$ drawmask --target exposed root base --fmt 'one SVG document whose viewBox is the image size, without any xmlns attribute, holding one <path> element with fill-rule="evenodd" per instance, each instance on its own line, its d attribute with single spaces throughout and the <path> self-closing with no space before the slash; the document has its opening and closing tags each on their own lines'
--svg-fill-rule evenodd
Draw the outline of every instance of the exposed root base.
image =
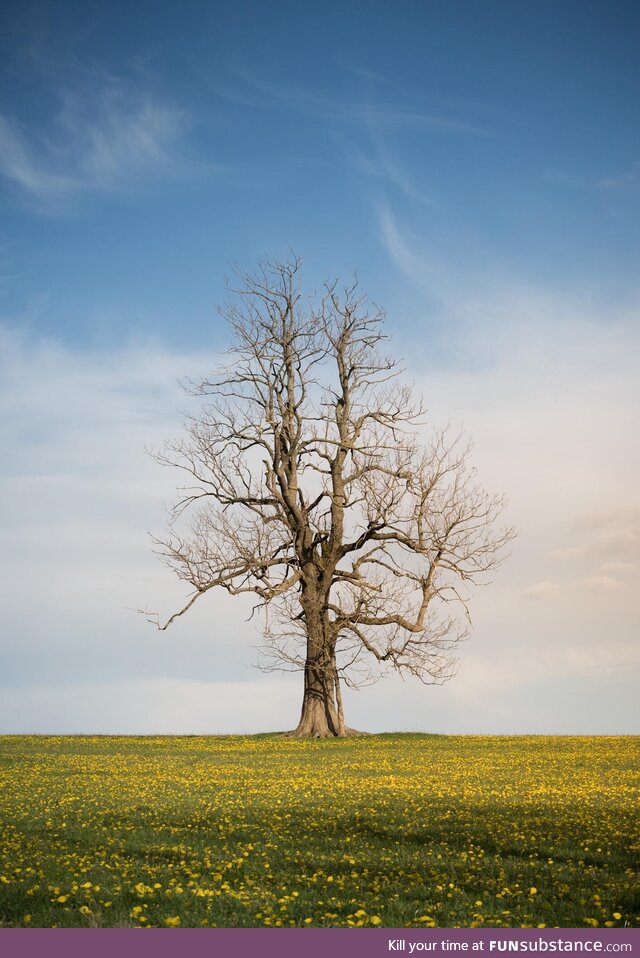
<svg viewBox="0 0 640 958">
<path fill-rule="evenodd" d="M 312 732 L 300 731 L 297 729 L 280 733 L 285 737 L 305 739 L 335 738 L 367 736 L 372 733 L 366 732 L 350 728 L 345 728 L 344 732 L 340 734 L 336 734 L 329 731 L 323 732 Z"/>
</svg>

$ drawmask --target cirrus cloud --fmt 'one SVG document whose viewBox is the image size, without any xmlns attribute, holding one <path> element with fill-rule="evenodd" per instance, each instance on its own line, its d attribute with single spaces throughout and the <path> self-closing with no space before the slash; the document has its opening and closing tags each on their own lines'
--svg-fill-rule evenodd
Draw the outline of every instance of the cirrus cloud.
<svg viewBox="0 0 640 958">
<path fill-rule="evenodd" d="M 26 125 L 7 115 L 0 114 L 0 174 L 48 211 L 63 209 L 73 196 L 84 193 L 140 190 L 147 186 L 150 178 L 183 176 L 194 165 L 188 156 L 186 143 L 189 121 L 184 110 L 147 92 L 142 88 L 109 77 L 87 87 L 82 93 L 64 88 L 54 93 L 57 105 L 50 120 L 43 123 Z"/>
</svg>

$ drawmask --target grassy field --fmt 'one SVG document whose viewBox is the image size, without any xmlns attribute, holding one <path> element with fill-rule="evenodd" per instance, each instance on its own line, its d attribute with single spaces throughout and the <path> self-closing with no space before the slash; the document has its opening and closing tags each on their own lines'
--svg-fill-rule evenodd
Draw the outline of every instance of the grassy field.
<svg viewBox="0 0 640 958">
<path fill-rule="evenodd" d="M 298 741 L 275 736 L 237 737 L 0 737 L 0 924 L 7 926 L 501 926 L 640 926 L 640 740 L 635 738 L 459 737 L 393 734 L 335 741 Z"/>
</svg>

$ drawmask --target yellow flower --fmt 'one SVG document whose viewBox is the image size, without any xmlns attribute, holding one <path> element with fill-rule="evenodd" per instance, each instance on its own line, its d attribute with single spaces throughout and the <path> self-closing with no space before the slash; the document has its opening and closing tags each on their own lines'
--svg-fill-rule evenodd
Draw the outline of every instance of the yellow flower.
<svg viewBox="0 0 640 958">
<path fill-rule="evenodd" d="M 59 895 L 56 900 L 56 901 L 60 903 L 64 903 L 68 900 L 68 896 L 66 895 Z"/>
<path fill-rule="evenodd" d="M 181 925 L 181 920 L 179 916 L 173 916 L 171 917 L 165 917 L 163 920 L 164 925 L 168 927 L 177 927 Z"/>
<path fill-rule="evenodd" d="M 370 923 L 373 925 L 377 925 L 381 924 L 381 919 L 379 916 L 375 915 L 370 918 Z"/>
<path fill-rule="evenodd" d="M 613 914 L 613 918 L 616 920 L 620 920 L 622 917 L 621 913 L 619 912 L 614 912 Z"/>
<path fill-rule="evenodd" d="M 532 896 L 537 894 L 537 888 L 535 887 L 531 887 L 529 893 Z"/>
</svg>

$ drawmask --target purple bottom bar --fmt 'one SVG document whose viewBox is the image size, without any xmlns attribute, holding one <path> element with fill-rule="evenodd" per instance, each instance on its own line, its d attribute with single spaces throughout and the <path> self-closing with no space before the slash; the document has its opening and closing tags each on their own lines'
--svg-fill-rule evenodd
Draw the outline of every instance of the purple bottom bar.
<svg viewBox="0 0 640 958">
<path fill-rule="evenodd" d="M 555 956 L 557 952 L 619 954 L 640 958 L 640 929 L 355 929 L 0 929 L 0 955 L 9 958 L 135 958 L 148 955 L 154 958 L 184 958 L 188 955 L 205 958 L 257 956 L 265 958 L 379 958 L 400 953 L 408 958 L 421 958 L 426 954 L 434 954 L 441 958 L 444 954 L 481 953 L 488 958 L 516 952 Z"/>
</svg>

